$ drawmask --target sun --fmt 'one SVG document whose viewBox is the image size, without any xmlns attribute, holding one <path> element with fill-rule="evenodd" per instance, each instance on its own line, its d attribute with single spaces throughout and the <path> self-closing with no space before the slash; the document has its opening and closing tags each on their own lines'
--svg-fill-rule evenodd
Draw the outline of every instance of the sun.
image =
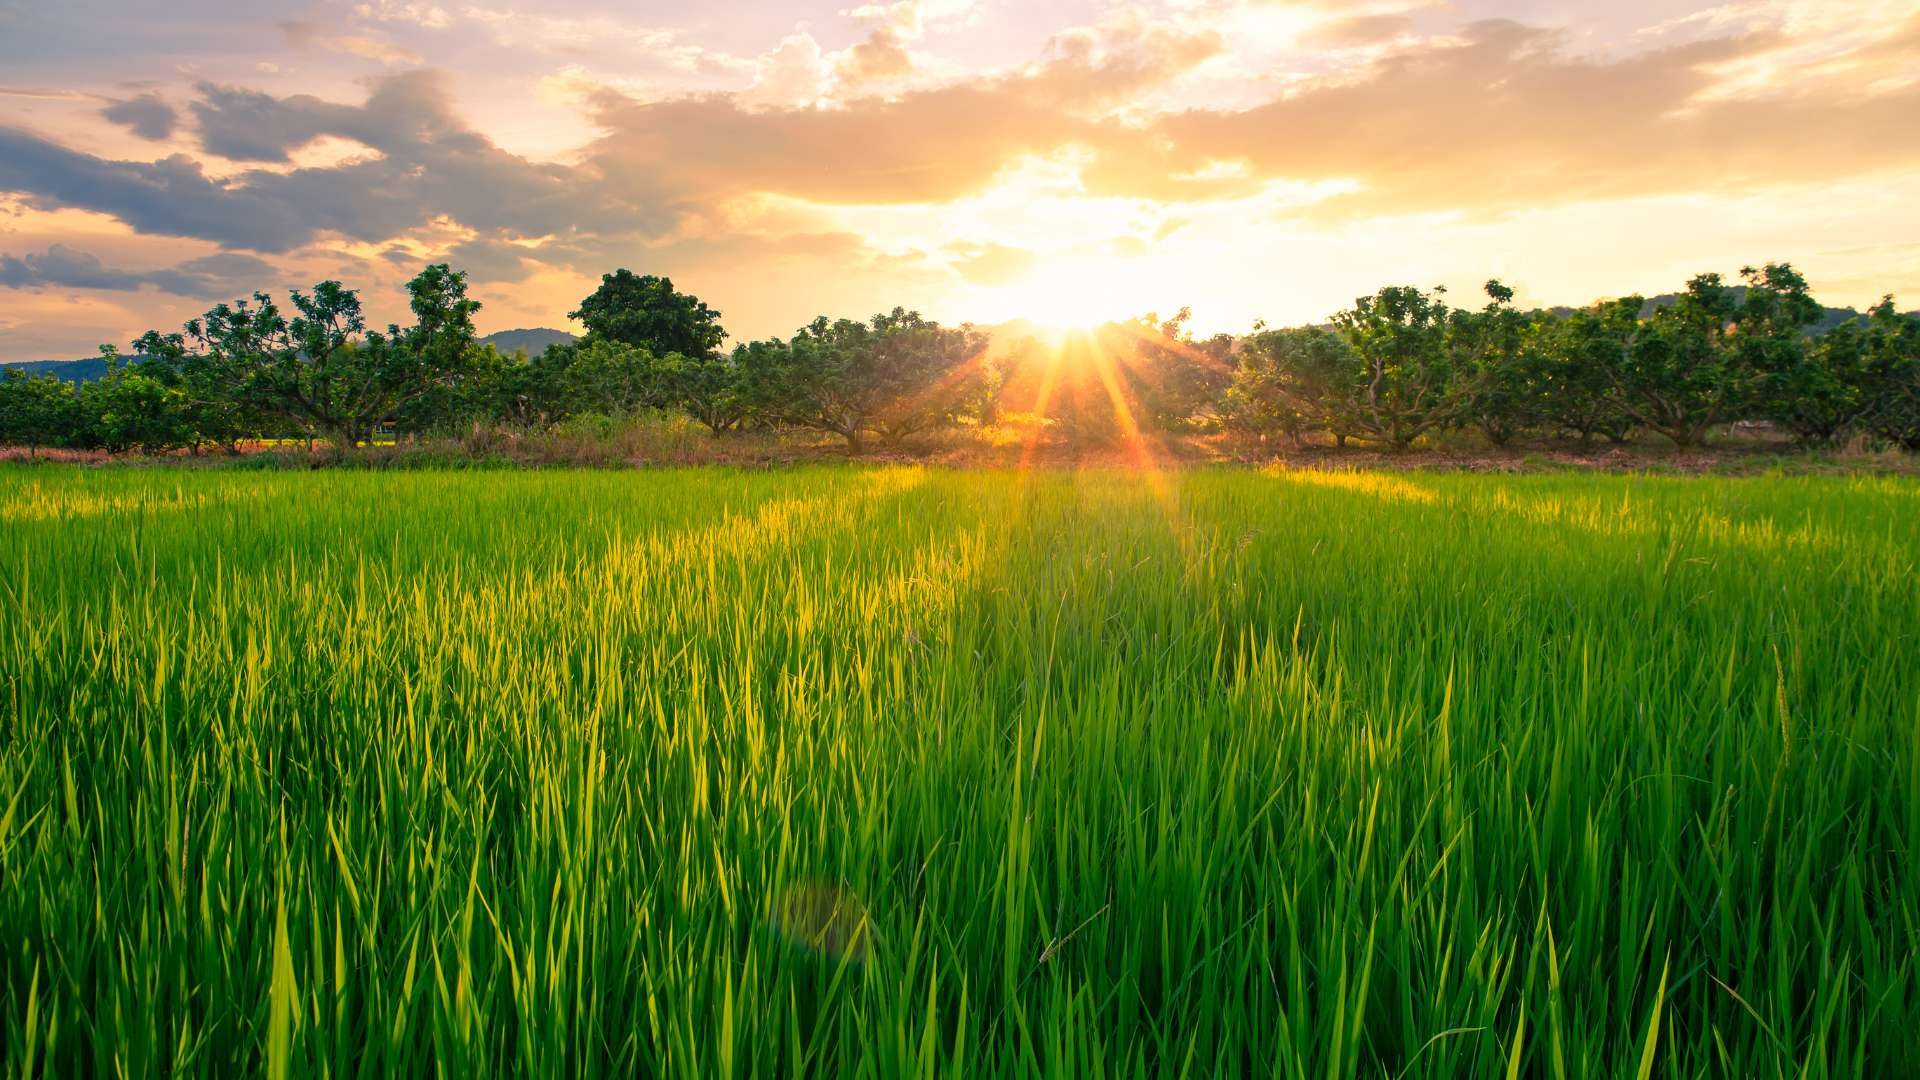
<svg viewBox="0 0 1920 1080">
<path fill-rule="evenodd" d="M 994 312 L 997 321 L 1022 320 L 1043 329 L 1054 338 L 1085 333 L 1112 322 L 1124 321 L 1152 308 L 1151 302 L 1141 308 L 1148 278 L 1123 259 L 1103 259 L 1080 256 L 1065 259 L 1049 260 L 1009 284 L 992 289 L 983 296 L 983 309 Z"/>
</svg>

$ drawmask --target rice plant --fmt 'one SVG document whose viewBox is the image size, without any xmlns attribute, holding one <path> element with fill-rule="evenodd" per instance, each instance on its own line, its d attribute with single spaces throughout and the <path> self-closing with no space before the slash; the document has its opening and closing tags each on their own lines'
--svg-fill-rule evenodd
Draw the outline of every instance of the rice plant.
<svg viewBox="0 0 1920 1080">
<path fill-rule="evenodd" d="M 14 1075 L 665 1075 L 1894 1076 L 1920 1072 L 1920 756 L 1920 483 L 1875 477 L 1689 478 L 1260 472 L 951 472 L 918 469 L 358 474 L 37 468 L 0 472 L 0 1058 Z"/>
</svg>

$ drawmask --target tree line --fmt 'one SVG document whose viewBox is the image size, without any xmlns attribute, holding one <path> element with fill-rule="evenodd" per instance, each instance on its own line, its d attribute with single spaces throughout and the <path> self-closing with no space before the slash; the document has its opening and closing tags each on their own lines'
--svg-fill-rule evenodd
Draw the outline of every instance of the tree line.
<svg viewBox="0 0 1920 1080">
<path fill-rule="evenodd" d="M 126 357 L 103 345 L 107 375 L 84 384 L 10 371 L 0 382 L 0 444 L 150 452 L 225 447 L 260 439 L 320 440 L 342 451 L 389 431 L 400 439 L 499 426 L 544 430 L 578 417 L 680 412 L 720 435 L 752 427 L 836 435 L 855 451 L 954 426 L 991 424 L 1019 413 L 1064 441 L 1098 443 L 1147 431 L 1220 430 L 1299 445 L 1316 436 L 1404 450 L 1434 432 L 1473 429 L 1498 447 L 1528 435 L 1623 441 L 1644 430 L 1686 447 L 1731 421 L 1763 421 L 1810 447 L 1860 437 L 1920 452 L 1920 320 L 1885 299 L 1865 315 L 1828 328 L 1804 278 L 1787 263 L 1743 269 L 1738 286 L 1706 273 L 1658 306 L 1632 295 L 1572 311 L 1520 310 L 1505 284 L 1488 281 L 1483 305 L 1450 306 L 1444 291 L 1388 286 L 1317 325 L 1195 339 L 1185 311 L 1166 321 L 1149 316 L 1054 341 L 941 325 L 902 308 L 864 320 L 818 318 L 789 337 L 743 342 L 728 350 L 720 313 L 659 277 L 613 272 L 571 313 L 586 335 L 531 357 L 478 344 L 465 275 L 438 263 L 407 284 L 411 322 L 370 329 L 356 293 L 332 281 L 289 294 L 285 309 L 266 294 L 214 308 L 176 332 L 143 334 Z"/>
</svg>

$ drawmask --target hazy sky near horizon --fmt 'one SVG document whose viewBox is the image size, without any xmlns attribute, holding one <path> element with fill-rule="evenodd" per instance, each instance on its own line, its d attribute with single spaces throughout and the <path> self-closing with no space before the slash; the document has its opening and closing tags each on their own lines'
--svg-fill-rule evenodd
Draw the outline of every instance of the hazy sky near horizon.
<svg viewBox="0 0 1920 1080">
<path fill-rule="evenodd" d="M 1489 275 L 1506 279 L 1524 303 L 1583 303 L 1606 294 L 1671 291 L 1693 273 L 1776 259 L 1795 262 L 1827 303 L 1865 305 L 1889 290 L 1920 306 L 1920 12 L 1911 0 L 1567 3 L 1236 0 L 944 0 L 668 3 L 532 0 L 0 0 L 0 360 L 76 357 L 185 320 L 222 299 L 336 278 L 361 291 L 376 319 L 397 317 L 401 284 L 427 261 L 469 270 L 486 330 L 555 325 L 613 267 L 667 275 L 720 310 L 735 339 L 788 333 L 816 314 L 861 315 L 902 304 L 946 321 L 1086 321 L 1191 306 L 1203 331 L 1318 319 L 1382 284 L 1446 285 L 1465 298 Z"/>
</svg>

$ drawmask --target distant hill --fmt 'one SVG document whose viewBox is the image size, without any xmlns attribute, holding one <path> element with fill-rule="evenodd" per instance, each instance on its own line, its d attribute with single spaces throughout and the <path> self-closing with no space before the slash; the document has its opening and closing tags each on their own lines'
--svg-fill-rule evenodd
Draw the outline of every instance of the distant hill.
<svg viewBox="0 0 1920 1080">
<path fill-rule="evenodd" d="M 570 344 L 578 340 L 575 335 L 565 331 L 547 328 L 529 328 L 502 331 L 479 338 L 481 344 L 491 345 L 501 353 L 510 355 L 523 348 L 531 358 L 539 356 L 552 346 L 559 344 Z"/>
<path fill-rule="evenodd" d="M 1852 307 L 1838 308 L 1823 306 L 1823 318 L 1809 329 L 1814 336 L 1821 335 L 1845 323 L 1864 320 L 1866 316 Z M 1662 294 L 1648 299 L 1642 310 L 1642 318 L 1649 317 L 1655 309 L 1675 304 L 1678 294 Z M 1730 290 L 1736 303 L 1743 302 L 1747 286 L 1732 286 Z"/>
<path fill-rule="evenodd" d="M 510 355 L 524 347 L 529 356 L 538 356 L 554 345 L 574 342 L 578 338 L 568 332 L 545 328 L 530 328 L 504 331 L 479 338 L 481 344 L 491 344 L 502 353 Z M 51 374 L 70 382 L 92 381 L 103 376 L 106 370 L 105 361 L 97 356 L 88 359 L 24 361 L 0 364 L 0 368 L 34 374 Z M 127 356 L 122 359 L 128 363 L 137 360 L 138 356 Z"/>
<path fill-rule="evenodd" d="M 9 363 L 0 366 L 10 370 L 16 370 L 31 374 L 50 374 L 69 382 L 82 382 L 96 380 L 106 373 L 106 364 L 103 358 L 95 357 L 81 360 L 65 360 L 29 361 Z"/>
<path fill-rule="evenodd" d="M 1823 307 L 1823 318 L 1809 329 L 1813 336 L 1822 335 L 1845 323 L 1863 321 L 1867 316 L 1852 307 Z M 1667 293 L 1647 298 L 1641 310 L 1641 318 L 1649 318 L 1656 309 L 1673 305 L 1678 300 L 1678 294 Z M 1736 303 L 1742 302 L 1748 286 L 1738 285 L 1729 289 Z M 1563 317 L 1572 313 L 1577 309 L 1565 306 L 1556 306 L 1546 310 Z"/>
</svg>

